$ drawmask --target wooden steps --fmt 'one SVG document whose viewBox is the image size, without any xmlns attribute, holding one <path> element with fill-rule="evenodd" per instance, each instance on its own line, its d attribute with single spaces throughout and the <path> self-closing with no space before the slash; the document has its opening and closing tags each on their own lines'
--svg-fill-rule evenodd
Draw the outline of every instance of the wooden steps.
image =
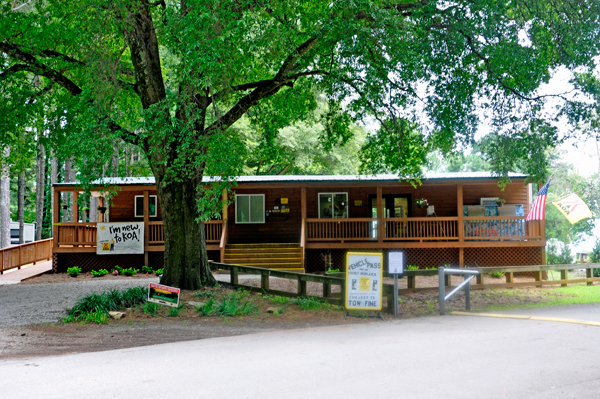
<svg viewBox="0 0 600 399">
<path fill-rule="evenodd" d="M 278 244 L 270 243 L 268 244 L 228 244 L 225 248 L 223 263 L 241 265 L 296 272 L 305 272 L 302 263 L 302 250 L 299 244 L 292 243 L 284 244 Z"/>
</svg>

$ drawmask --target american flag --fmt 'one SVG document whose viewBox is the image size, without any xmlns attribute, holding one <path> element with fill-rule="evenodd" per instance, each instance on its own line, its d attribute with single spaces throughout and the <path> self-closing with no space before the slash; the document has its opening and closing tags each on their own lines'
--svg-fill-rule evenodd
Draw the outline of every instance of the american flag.
<svg viewBox="0 0 600 399">
<path fill-rule="evenodd" d="M 525 220 L 527 221 L 534 220 L 544 220 L 545 216 L 545 207 L 548 190 L 550 181 L 544 185 L 538 193 L 536 198 Z"/>
</svg>

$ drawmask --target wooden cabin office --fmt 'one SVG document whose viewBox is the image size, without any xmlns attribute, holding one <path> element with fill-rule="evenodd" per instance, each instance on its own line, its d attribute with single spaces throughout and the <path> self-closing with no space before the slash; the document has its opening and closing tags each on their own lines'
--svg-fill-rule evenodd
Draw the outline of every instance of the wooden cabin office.
<svg viewBox="0 0 600 399">
<path fill-rule="evenodd" d="M 322 271 L 329 267 L 343 269 L 345 254 L 348 250 L 377 251 L 404 250 L 406 264 L 427 267 L 445 265 L 460 266 L 477 266 L 532 265 L 545 263 L 545 227 L 543 221 L 524 222 L 532 200 L 530 187 L 525 183 L 525 175 L 511 175 L 511 183 L 502 192 L 498 185 L 498 180 L 487 173 L 428 174 L 418 187 L 399 181 L 395 175 L 358 176 L 244 176 L 239 178 L 232 203 L 223 214 L 223 218 L 205 223 L 209 259 L 230 263 L 289 270 Z M 123 267 L 150 265 L 156 269 L 162 267 L 164 246 L 162 221 L 153 178 L 112 178 L 111 183 L 118 187 L 118 192 L 107 206 L 109 222 L 144 222 L 144 255 L 96 256 L 96 223 L 106 221 L 106 216 L 99 213 L 98 220 L 88 220 L 75 204 L 73 214 L 79 216 L 78 220 L 60 223 L 54 226 L 54 270 L 61 271 L 76 265 L 86 270 L 113 267 L 117 264 Z M 77 187 L 72 183 L 59 183 L 54 186 L 56 199 L 60 193 L 70 192 L 77 199 Z M 60 220 L 61 208 L 57 199 L 54 210 L 55 220 Z M 426 199 L 429 207 L 420 208 L 414 203 L 418 199 Z M 505 201 L 501 207 L 494 204 L 497 197 Z"/>
</svg>

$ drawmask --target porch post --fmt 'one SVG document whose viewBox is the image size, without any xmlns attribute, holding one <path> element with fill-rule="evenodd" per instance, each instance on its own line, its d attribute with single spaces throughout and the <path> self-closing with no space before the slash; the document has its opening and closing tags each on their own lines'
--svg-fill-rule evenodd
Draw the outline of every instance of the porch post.
<svg viewBox="0 0 600 399">
<path fill-rule="evenodd" d="M 223 190 L 222 196 L 223 208 L 222 207 L 223 233 L 225 234 L 224 239 L 221 244 L 220 251 L 220 262 L 223 263 L 225 255 L 225 248 L 227 244 L 228 239 L 227 235 L 229 234 L 227 229 L 228 225 L 228 194 L 227 190 Z"/>
<path fill-rule="evenodd" d="M 60 215 L 61 200 L 60 193 L 57 187 L 54 187 L 54 199 L 53 220 L 52 218 L 53 226 L 53 247 L 58 247 L 59 234 L 58 229 L 59 231 Z"/>
<path fill-rule="evenodd" d="M 307 214 L 306 193 L 306 188 L 304 185 L 301 189 L 301 217 L 302 221 L 301 230 L 301 236 L 300 240 L 301 244 L 301 258 L 302 266 L 305 270 L 305 253 L 306 231 L 306 218 Z"/>
<path fill-rule="evenodd" d="M 383 220 L 385 216 L 383 208 L 382 191 L 382 187 L 378 185 L 377 190 L 377 224 L 378 228 L 377 230 L 378 242 L 382 243 L 384 236 L 384 224 Z"/>
<path fill-rule="evenodd" d="M 145 266 L 149 266 L 149 254 L 148 250 L 149 242 L 149 234 L 150 230 L 149 225 L 149 190 L 144 190 L 143 206 L 144 236 L 144 262 Z"/>
<path fill-rule="evenodd" d="M 79 224 L 79 205 L 77 201 L 78 201 L 79 192 L 78 191 L 74 191 L 72 197 L 73 203 L 72 201 L 73 206 L 72 213 L 73 217 L 71 221 L 73 223 Z M 78 227 L 79 226 L 74 226 L 74 242 L 78 242 L 82 241 L 79 236 L 80 231 Z M 80 246 L 76 244 L 73 246 L 77 247 Z"/>
<path fill-rule="evenodd" d="M 457 188 L 457 205 L 458 227 L 458 237 L 459 243 L 464 243 L 464 236 L 463 203 L 464 203 L 463 196 L 463 185 L 458 183 Z M 461 245 L 459 248 L 459 267 L 462 268 L 464 267 L 464 249 Z"/>
<path fill-rule="evenodd" d="M 540 230 L 541 240 L 543 244 L 542 249 L 542 264 L 545 265 L 546 263 L 546 230 L 545 226 L 546 222 L 545 217 L 544 219 L 539 221 L 539 226 Z M 538 186 L 538 192 L 544 186 L 541 182 Z"/>
</svg>

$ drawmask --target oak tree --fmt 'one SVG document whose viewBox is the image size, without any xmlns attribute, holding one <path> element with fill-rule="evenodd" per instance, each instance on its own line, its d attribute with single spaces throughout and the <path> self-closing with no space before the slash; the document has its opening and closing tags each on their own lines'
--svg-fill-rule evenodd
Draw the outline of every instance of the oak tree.
<svg viewBox="0 0 600 399">
<path fill-rule="evenodd" d="M 38 107 L 44 105 L 51 126 L 49 140 L 59 159 L 74 158 L 82 187 L 100 175 L 118 140 L 137 147 L 145 154 L 155 177 L 165 230 L 165 270 L 162 282 L 191 290 L 214 281 L 207 262 L 203 222 L 219 213 L 221 191 L 241 169 L 245 142 L 232 128 L 244 115 L 272 135 L 282 128 L 307 117 L 315 108 L 317 94 L 329 102 L 328 112 L 322 116 L 325 142 L 334 143 L 348 140 L 350 122 L 371 118 L 381 125 L 371 148 L 395 146 L 401 155 L 385 157 L 393 163 L 385 167 L 399 170 L 407 153 L 413 163 L 424 158 L 413 154 L 422 143 L 450 152 L 459 142 L 471 142 L 481 108 L 499 128 L 523 131 L 520 121 L 535 120 L 545 98 L 536 92 L 540 84 L 548 81 L 554 68 L 563 65 L 570 69 L 591 67 L 598 48 L 599 0 L 525 1 L 491 0 L 363 0 L 341 1 L 305 0 L 43 0 L 1 1 L 0 5 L 0 119 L 3 144 L 8 140 L 3 134 L 26 124 Z M 420 125 L 421 130 L 407 129 L 402 119 Z M 209 176 L 219 176 L 207 186 L 201 183 Z"/>
</svg>

